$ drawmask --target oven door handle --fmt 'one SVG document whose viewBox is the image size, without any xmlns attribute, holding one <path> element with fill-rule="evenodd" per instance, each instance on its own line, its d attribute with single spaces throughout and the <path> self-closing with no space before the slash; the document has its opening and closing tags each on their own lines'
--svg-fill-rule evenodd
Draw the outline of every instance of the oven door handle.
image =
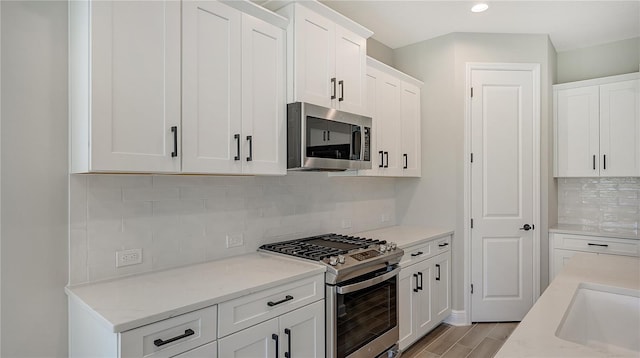
<svg viewBox="0 0 640 358">
<path fill-rule="evenodd" d="M 336 286 L 336 292 L 339 294 L 346 294 L 364 289 L 373 286 L 397 275 L 401 268 L 399 267 L 391 271 L 380 276 L 375 277 L 371 279 L 353 284 L 345 286 Z"/>
</svg>

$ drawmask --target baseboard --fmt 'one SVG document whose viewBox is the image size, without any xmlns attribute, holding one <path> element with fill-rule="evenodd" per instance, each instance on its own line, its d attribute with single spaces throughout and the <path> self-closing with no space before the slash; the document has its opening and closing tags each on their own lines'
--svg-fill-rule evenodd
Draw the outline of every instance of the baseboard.
<svg viewBox="0 0 640 358">
<path fill-rule="evenodd" d="M 467 312 L 463 310 L 452 310 L 450 316 L 449 316 L 443 321 L 446 323 L 456 326 L 465 326 L 470 324 L 470 320 L 467 319 Z"/>
</svg>

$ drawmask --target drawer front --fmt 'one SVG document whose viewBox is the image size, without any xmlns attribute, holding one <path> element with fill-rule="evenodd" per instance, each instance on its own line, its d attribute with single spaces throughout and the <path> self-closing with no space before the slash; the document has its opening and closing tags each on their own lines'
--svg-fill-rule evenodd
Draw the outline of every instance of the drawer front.
<svg viewBox="0 0 640 358">
<path fill-rule="evenodd" d="M 562 249 L 576 250 L 590 252 L 610 254 L 632 256 L 640 256 L 640 243 L 638 240 L 610 238 L 590 236 L 586 236 L 563 234 L 554 234 L 554 242 L 555 248 Z"/>
<path fill-rule="evenodd" d="M 217 310 L 216 305 L 188 313 L 124 332 L 120 334 L 120 347 L 121 357 L 171 357 L 185 352 L 215 340 L 217 336 Z"/>
<path fill-rule="evenodd" d="M 444 252 L 450 251 L 451 247 L 451 236 L 446 236 L 448 237 L 441 238 L 433 241 L 432 243 L 433 247 L 434 255 L 437 255 Z"/>
<path fill-rule="evenodd" d="M 323 274 L 258 292 L 219 304 L 219 337 L 223 337 L 248 327 L 275 317 L 295 309 L 324 298 L 324 276 Z"/>
<path fill-rule="evenodd" d="M 404 267 L 408 266 L 412 264 L 423 260 L 434 255 L 432 252 L 432 248 L 433 242 L 428 242 L 409 247 L 405 250 L 405 254 L 403 256 L 401 260 L 400 265 Z"/>
</svg>

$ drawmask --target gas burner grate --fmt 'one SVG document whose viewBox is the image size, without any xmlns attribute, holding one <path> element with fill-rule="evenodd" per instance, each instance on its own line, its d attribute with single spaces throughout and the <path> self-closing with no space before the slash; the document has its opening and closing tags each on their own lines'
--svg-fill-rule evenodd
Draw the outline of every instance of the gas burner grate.
<svg viewBox="0 0 640 358">
<path fill-rule="evenodd" d="M 306 259 L 318 261 L 328 257 L 346 254 L 351 250 L 367 247 L 371 245 L 383 244 L 387 241 L 376 240 L 331 233 L 322 235 L 276 243 L 262 245 L 260 249 Z"/>
</svg>

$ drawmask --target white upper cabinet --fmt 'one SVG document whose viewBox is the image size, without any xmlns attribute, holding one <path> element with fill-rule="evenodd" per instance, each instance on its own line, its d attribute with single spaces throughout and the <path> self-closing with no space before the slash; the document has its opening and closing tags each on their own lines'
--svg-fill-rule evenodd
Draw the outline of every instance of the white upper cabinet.
<svg viewBox="0 0 640 358">
<path fill-rule="evenodd" d="M 421 111 L 420 100 L 422 82 L 415 79 L 371 58 L 368 58 L 367 81 L 367 114 L 373 118 L 371 150 L 372 169 L 358 171 L 358 175 L 371 176 L 410 177 L 421 177 Z"/>
<path fill-rule="evenodd" d="M 555 177 L 613 177 L 640 176 L 640 77 L 637 73 L 564 84 L 554 86 L 555 162 Z"/>
<path fill-rule="evenodd" d="M 250 2 L 184 1 L 72 1 L 70 5 L 70 72 L 72 173 L 110 172 L 284 175 L 286 171 L 285 32 L 288 20 Z"/>
<path fill-rule="evenodd" d="M 243 14 L 242 59 L 242 137 L 243 143 L 241 157 L 243 174 L 286 175 L 286 114 L 285 91 L 285 53 L 284 30 L 247 14 Z"/>
<path fill-rule="evenodd" d="M 291 20 L 287 31 L 288 43 L 287 47 L 289 64 L 288 93 L 287 98 L 288 102 L 305 102 L 358 114 L 365 114 L 366 106 L 366 40 L 373 33 L 318 2 L 303 2 L 290 4 L 277 12 Z"/>
<path fill-rule="evenodd" d="M 189 1 L 183 3 L 183 59 L 182 66 L 183 100 L 182 117 L 184 142 L 183 140 L 182 167 L 184 172 L 199 173 L 213 172 L 226 173 L 242 173 L 242 162 L 239 157 L 239 145 L 244 142 L 240 137 L 242 128 L 241 117 L 242 13 L 226 5 L 212 1 L 205 2 Z"/>
<path fill-rule="evenodd" d="M 617 177 L 632 176 L 640 176 L 640 79 L 600 85 L 600 152 L 602 160 L 600 175 Z"/>
<path fill-rule="evenodd" d="M 142 2 L 138 1 L 71 1 L 70 6 L 70 110 L 71 132 L 71 171 L 75 173 L 86 172 L 145 172 L 174 173 L 180 171 L 179 144 L 180 138 L 180 3 L 173 1 Z"/>
</svg>

